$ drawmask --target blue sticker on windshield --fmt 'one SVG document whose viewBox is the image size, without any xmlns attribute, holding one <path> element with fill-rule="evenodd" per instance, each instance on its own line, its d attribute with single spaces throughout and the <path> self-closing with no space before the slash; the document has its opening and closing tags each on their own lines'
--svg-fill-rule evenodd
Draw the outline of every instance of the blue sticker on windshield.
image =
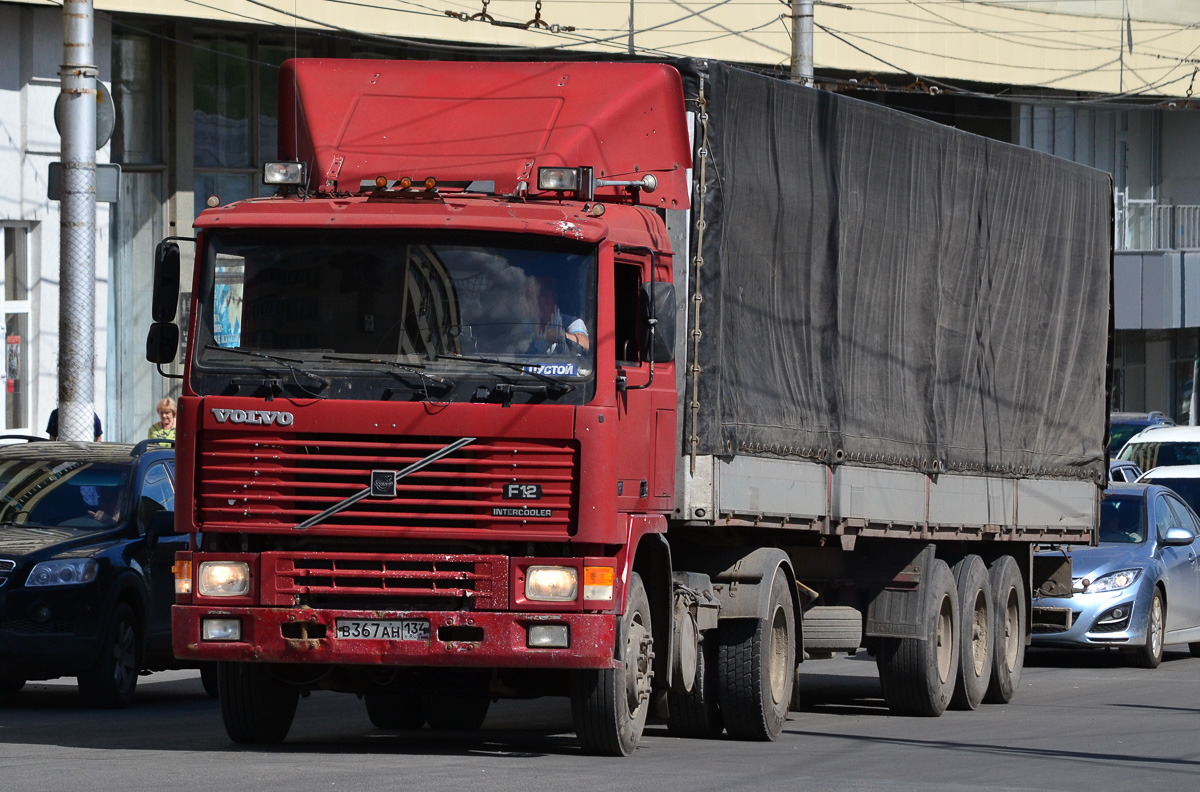
<svg viewBox="0 0 1200 792">
<path fill-rule="evenodd" d="M 527 366 L 523 369 L 527 372 L 549 376 L 577 376 L 578 370 L 576 363 L 561 363 L 545 364 L 533 366 Z"/>
</svg>

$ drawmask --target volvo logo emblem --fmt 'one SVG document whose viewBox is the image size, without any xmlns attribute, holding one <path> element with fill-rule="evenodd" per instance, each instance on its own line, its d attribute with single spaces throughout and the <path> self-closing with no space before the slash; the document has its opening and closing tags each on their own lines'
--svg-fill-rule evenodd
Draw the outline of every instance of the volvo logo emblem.
<svg viewBox="0 0 1200 792">
<path fill-rule="evenodd" d="M 218 423 L 224 423 L 229 422 L 239 424 L 262 425 L 268 426 L 275 424 L 282 426 L 289 426 L 293 424 L 294 418 L 292 413 L 284 411 L 246 410 L 236 410 L 213 408 L 212 412 Z"/>
</svg>

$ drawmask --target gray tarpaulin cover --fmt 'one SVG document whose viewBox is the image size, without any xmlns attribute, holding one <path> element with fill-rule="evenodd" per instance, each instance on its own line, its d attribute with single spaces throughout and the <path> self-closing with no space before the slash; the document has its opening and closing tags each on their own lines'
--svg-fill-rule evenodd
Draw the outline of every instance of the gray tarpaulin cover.
<svg viewBox="0 0 1200 792">
<path fill-rule="evenodd" d="M 800 86 L 709 61 L 680 61 L 689 110 L 707 110 L 707 131 L 698 123 L 694 175 L 703 179 L 702 265 L 699 269 L 701 339 L 695 361 L 689 340 L 688 361 L 702 368 L 694 393 L 688 376 L 688 400 L 700 403 L 695 422 L 685 409 L 685 454 L 694 430 L 698 454 L 800 457 L 906 469 L 1026 476 L 1105 478 L 1106 384 L 1110 298 L 1112 192 L 1109 174 L 1064 160 L 963 132 L 863 101 Z M 695 303 L 689 299 L 688 329 L 694 326 Z M 696 106 L 702 76 L 705 106 Z"/>
</svg>

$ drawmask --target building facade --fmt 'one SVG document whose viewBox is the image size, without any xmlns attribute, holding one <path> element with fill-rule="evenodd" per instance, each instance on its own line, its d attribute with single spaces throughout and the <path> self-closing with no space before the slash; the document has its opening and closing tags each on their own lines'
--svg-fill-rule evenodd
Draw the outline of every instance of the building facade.
<svg viewBox="0 0 1200 792">
<path fill-rule="evenodd" d="M 158 399 L 179 387 L 144 360 L 154 245 L 165 236 L 191 237 L 191 223 L 212 195 L 223 203 L 262 193 L 259 172 L 276 151 L 278 65 L 291 56 L 488 59 L 711 56 L 786 75 L 791 49 L 788 7 L 776 2 L 684 3 L 533 2 L 529 0 L 383 4 L 299 0 L 286 4 L 229 0 L 220 6 L 175 0 L 95 0 L 95 50 L 100 76 L 115 101 L 117 125 L 96 159 L 122 167 L 118 201 L 97 205 L 95 402 L 110 441 L 143 438 Z M 1079 3 L 1001 1 L 939 6 L 939 20 L 914 6 L 882 5 L 856 10 L 818 3 L 814 49 L 818 84 L 1104 169 L 1114 177 L 1117 345 L 1114 407 L 1182 413 L 1200 338 L 1200 272 L 1191 273 L 1200 256 L 1200 106 L 1191 99 L 1200 49 L 1200 4 L 1170 0 L 1094 0 L 1086 17 L 1070 13 Z M 7 349 L 0 408 L 7 432 L 41 434 L 57 398 L 59 205 L 47 196 L 49 164 L 59 159 L 60 140 L 52 118 L 63 54 L 61 6 L 0 0 L 0 174 L 0 233 L 5 257 L 0 292 Z"/>
</svg>

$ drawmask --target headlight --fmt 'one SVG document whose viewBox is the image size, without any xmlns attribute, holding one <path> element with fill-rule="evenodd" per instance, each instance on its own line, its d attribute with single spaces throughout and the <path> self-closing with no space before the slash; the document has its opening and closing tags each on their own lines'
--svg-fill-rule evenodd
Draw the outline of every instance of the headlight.
<svg viewBox="0 0 1200 792">
<path fill-rule="evenodd" d="M 91 582 L 97 577 L 98 565 L 94 559 L 86 558 L 78 559 L 65 559 L 42 562 L 36 565 L 31 571 L 26 582 L 26 587 L 66 585 L 76 585 Z"/>
<path fill-rule="evenodd" d="M 234 597 L 248 595 L 250 587 L 249 565 L 245 562 L 221 561 L 205 561 L 200 564 L 198 576 L 198 593 L 203 596 L 216 597 Z"/>
<path fill-rule="evenodd" d="M 573 568 L 567 567 L 533 566 L 526 571 L 525 594 L 529 600 L 567 602 L 576 600 L 577 584 L 577 571 Z"/>
<path fill-rule="evenodd" d="M 1137 581 L 1141 574 L 1141 569 L 1130 569 L 1114 572 L 1096 579 L 1085 587 L 1086 593 L 1099 593 L 1120 590 L 1128 587 Z"/>
</svg>

